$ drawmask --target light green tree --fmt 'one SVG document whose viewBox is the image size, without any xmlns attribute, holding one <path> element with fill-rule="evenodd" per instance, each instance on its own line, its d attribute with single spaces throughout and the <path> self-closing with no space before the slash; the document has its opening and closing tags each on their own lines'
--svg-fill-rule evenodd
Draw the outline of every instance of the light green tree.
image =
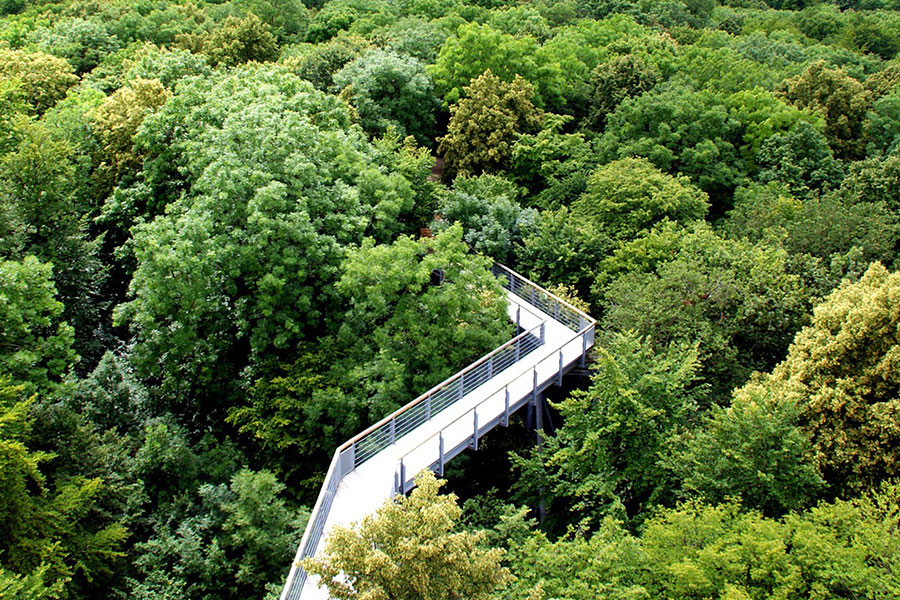
<svg viewBox="0 0 900 600">
<path fill-rule="evenodd" d="M 47 391 L 58 384 L 77 358 L 72 348 L 73 338 L 73 329 L 59 318 L 64 306 L 55 298 L 56 292 L 52 278 L 52 266 L 41 262 L 31 255 L 20 261 L 0 261 L 0 344 L 0 373 L 11 378 L 15 383 L 24 385 L 27 394 Z"/>
<path fill-rule="evenodd" d="M 683 176 L 675 177 L 662 172 L 646 159 L 638 158 L 626 158 L 606 164 L 594 171 L 589 177 L 585 194 L 572 204 L 572 218 L 588 220 L 605 229 L 614 238 L 626 240 L 636 237 L 665 219 L 675 222 L 687 223 L 703 219 L 708 209 L 708 196 Z"/>
<path fill-rule="evenodd" d="M 824 487 L 824 482 L 818 471 L 809 437 L 800 427 L 800 410 L 795 395 L 784 394 L 782 390 L 765 381 L 752 381 L 735 392 L 731 403 L 727 408 L 714 407 L 701 426 L 685 433 L 679 444 L 679 449 L 670 454 L 667 463 L 681 483 L 682 490 L 688 497 L 698 495 L 708 502 L 719 503 L 729 498 L 739 498 L 744 506 L 758 510 L 771 517 L 777 517 L 787 512 L 805 507 L 820 494 Z"/>
<path fill-rule="evenodd" d="M 535 40 L 529 37 L 515 37 L 494 29 L 488 25 L 473 23 L 460 26 L 455 36 L 448 39 L 442 47 L 434 65 L 428 69 L 435 83 L 437 91 L 448 105 L 454 104 L 467 94 L 463 89 L 486 71 L 490 71 L 496 79 L 510 83 L 519 76 L 534 83 L 538 72 L 535 56 L 538 46 Z"/>
<path fill-rule="evenodd" d="M 321 577 L 331 596 L 340 600 L 368 599 L 375 600 L 486 600 L 510 579 L 509 571 L 501 565 L 503 550 L 483 548 L 484 532 L 455 531 L 461 514 L 454 495 L 442 495 L 438 493 L 442 483 L 427 469 L 416 477 L 416 487 L 408 497 L 402 496 L 387 502 L 372 516 L 367 517 L 354 528 L 336 527 L 326 542 L 324 557 L 303 560 L 303 566 L 309 573 Z"/>
<path fill-rule="evenodd" d="M 430 145 L 434 128 L 434 114 L 440 103 L 434 94 L 431 79 L 426 75 L 424 66 L 416 59 L 381 50 L 373 50 L 352 61 L 334 76 L 334 85 L 350 102 L 359 114 L 361 124 L 366 131 L 374 135 L 383 135 L 389 127 L 394 127 L 400 136 L 413 135 L 420 144 Z"/>
<path fill-rule="evenodd" d="M 506 316 L 506 297 L 497 281 L 490 273 L 490 259 L 469 255 L 467 246 L 462 240 L 462 228 L 456 225 L 432 238 L 417 240 L 403 236 L 390 245 L 375 245 L 368 240 L 358 249 L 349 252 L 336 287 L 350 305 L 337 336 L 348 355 L 347 369 L 352 380 L 366 389 L 368 401 L 386 408 L 402 404 L 418 391 L 422 392 L 451 375 L 464 365 L 497 346 L 509 336 L 510 324 Z"/>
</svg>

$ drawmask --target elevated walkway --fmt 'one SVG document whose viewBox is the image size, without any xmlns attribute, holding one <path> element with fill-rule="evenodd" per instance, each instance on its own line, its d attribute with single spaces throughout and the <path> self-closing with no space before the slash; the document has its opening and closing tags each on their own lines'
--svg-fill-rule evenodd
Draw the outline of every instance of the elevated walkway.
<svg viewBox="0 0 900 600">
<path fill-rule="evenodd" d="M 327 532 L 336 525 L 349 525 L 376 511 L 388 498 L 411 490 L 415 474 L 428 467 L 441 475 L 446 462 L 467 448 L 478 449 L 479 438 L 498 425 L 508 425 L 509 415 L 530 401 L 535 401 L 542 390 L 560 381 L 565 372 L 576 364 L 583 364 L 585 354 L 594 342 L 594 319 L 509 269 L 498 264 L 492 269 L 509 293 L 508 315 L 517 326 L 517 335 L 507 342 L 405 406 L 343 444 L 336 450 L 283 591 L 281 600 L 326 600 L 329 596 L 314 578 L 308 578 L 298 561 L 321 552 Z"/>
</svg>

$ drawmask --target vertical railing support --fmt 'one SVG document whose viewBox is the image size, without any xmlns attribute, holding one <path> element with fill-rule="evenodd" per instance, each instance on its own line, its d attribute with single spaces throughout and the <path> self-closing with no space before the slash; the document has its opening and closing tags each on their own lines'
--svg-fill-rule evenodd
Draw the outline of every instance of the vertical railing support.
<svg viewBox="0 0 900 600">
<path fill-rule="evenodd" d="M 396 428 L 395 419 L 392 418 L 390 421 L 390 443 L 393 444 L 395 443 L 396 435 Z"/>
<path fill-rule="evenodd" d="M 521 338 L 518 338 L 515 343 L 515 347 L 514 362 L 519 362 L 520 358 Z"/>
<path fill-rule="evenodd" d="M 505 389 L 505 403 L 503 425 L 504 427 L 508 427 L 509 423 L 509 404 L 510 396 L 508 386 Z"/>
<path fill-rule="evenodd" d="M 439 471 L 438 476 L 443 477 L 444 475 L 444 441 L 443 437 L 442 432 L 439 432 Z"/>
<path fill-rule="evenodd" d="M 540 326 L 540 342 L 542 345 L 545 341 L 545 329 L 546 323 L 542 322 Z"/>
<path fill-rule="evenodd" d="M 521 306 L 517 305 L 516 316 L 516 332 L 518 335 L 519 329 L 521 329 Z"/>
<path fill-rule="evenodd" d="M 563 353 L 561 349 L 559 352 L 559 362 L 557 382 L 557 386 L 562 386 L 563 368 Z"/>
<path fill-rule="evenodd" d="M 474 416 L 473 433 L 473 448 L 476 452 L 478 449 L 479 434 L 478 421 L 478 416 L 477 409 L 473 411 Z"/>
<path fill-rule="evenodd" d="M 493 356 L 488 357 L 487 368 L 487 378 L 488 380 L 492 378 L 493 376 Z"/>
<path fill-rule="evenodd" d="M 459 379 L 458 394 L 458 399 L 462 399 L 462 398 L 464 394 L 464 382 L 465 374 L 463 374 Z"/>
<path fill-rule="evenodd" d="M 580 364 L 581 368 L 584 368 L 586 363 L 587 339 L 587 335 L 586 332 L 582 334 L 582 352 L 580 360 Z"/>
<path fill-rule="evenodd" d="M 431 419 L 431 396 L 428 396 L 425 400 L 426 421 Z"/>
<path fill-rule="evenodd" d="M 537 393 L 537 377 L 536 366 L 533 370 L 533 383 L 532 400 L 531 398 L 532 404 L 536 405 Z"/>
<path fill-rule="evenodd" d="M 400 493 L 405 495 L 406 491 L 405 485 L 406 479 L 406 471 L 405 464 L 403 458 L 401 458 L 400 465 Z"/>
</svg>

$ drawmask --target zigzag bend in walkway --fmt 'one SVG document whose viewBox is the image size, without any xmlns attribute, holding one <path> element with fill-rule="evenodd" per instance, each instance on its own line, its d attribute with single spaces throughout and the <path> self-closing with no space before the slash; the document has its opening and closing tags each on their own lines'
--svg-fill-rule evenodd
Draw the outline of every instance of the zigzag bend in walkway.
<svg viewBox="0 0 900 600">
<path fill-rule="evenodd" d="M 387 499 L 410 490 L 416 473 L 428 467 L 442 474 L 444 463 L 467 448 L 478 448 L 479 438 L 498 425 L 507 425 L 510 414 L 536 397 L 545 388 L 561 381 L 563 373 L 581 361 L 594 341 L 594 319 L 499 263 L 492 269 L 509 293 L 508 316 L 518 327 L 517 335 L 511 340 L 342 445 L 336 451 L 282 593 L 281 600 L 327 600 L 328 594 L 315 577 L 308 577 L 298 562 L 321 551 L 328 533 L 335 525 L 349 525 L 376 511 Z"/>
</svg>

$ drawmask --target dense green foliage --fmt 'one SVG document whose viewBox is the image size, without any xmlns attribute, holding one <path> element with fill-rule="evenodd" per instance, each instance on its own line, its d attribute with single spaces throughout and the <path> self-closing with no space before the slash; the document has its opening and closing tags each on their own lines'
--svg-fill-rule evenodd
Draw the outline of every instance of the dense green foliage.
<svg viewBox="0 0 900 600">
<path fill-rule="evenodd" d="M 474 490 L 463 516 L 432 479 L 362 529 L 391 560 L 376 574 L 357 534 L 344 531 L 332 554 L 359 585 L 341 597 L 428 597 L 560 598 L 885 598 L 898 596 L 896 535 L 900 383 L 900 4 L 896 1 L 574 0 L 152 0 L 0 0 L 0 598 L 232 600 L 278 593 L 334 446 L 494 348 L 512 333 L 501 288 L 488 269 L 496 259 L 592 311 L 598 322 L 588 381 L 553 398 L 554 431 L 544 432 L 540 451 L 511 440 L 511 473 L 487 478 L 513 482 L 511 490 Z M 430 566 L 417 580 L 400 577 L 410 559 Z M 403 547 L 405 533 L 430 536 Z M 472 581 L 448 575 L 464 566 Z M 473 481 L 487 468 L 471 463 Z"/>
</svg>

